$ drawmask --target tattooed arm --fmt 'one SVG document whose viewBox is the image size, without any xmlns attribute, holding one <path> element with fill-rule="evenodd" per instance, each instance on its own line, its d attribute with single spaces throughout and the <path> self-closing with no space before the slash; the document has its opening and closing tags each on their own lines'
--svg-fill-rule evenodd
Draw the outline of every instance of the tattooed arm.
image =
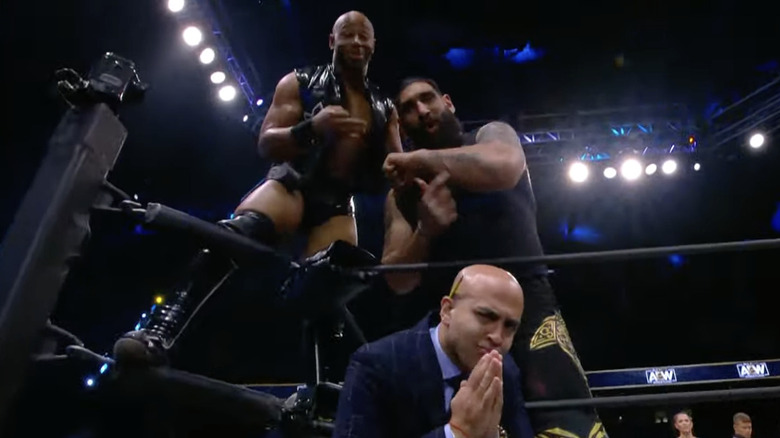
<svg viewBox="0 0 780 438">
<path fill-rule="evenodd" d="M 449 173 L 449 185 L 459 187 L 470 191 L 483 192 L 508 189 L 515 186 L 526 169 L 526 162 L 524 153 L 516 131 L 508 124 L 501 122 L 491 122 L 479 129 L 476 138 L 477 144 L 455 148 L 432 150 L 423 149 L 405 154 L 411 162 L 407 167 L 413 169 L 418 176 L 437 175 L 443 172 Z"/>
</svg>

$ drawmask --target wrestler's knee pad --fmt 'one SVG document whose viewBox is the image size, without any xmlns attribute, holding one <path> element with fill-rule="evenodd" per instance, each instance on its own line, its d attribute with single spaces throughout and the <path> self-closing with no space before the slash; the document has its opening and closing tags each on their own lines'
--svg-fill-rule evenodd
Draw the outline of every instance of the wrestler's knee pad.
<svg viewBox="0 0 780 438">
<path fill-rule="evenodd" d="M 284 163 L 273 166 L 267 174 L 267 180 L 274 180 L 279 182 L 286 188 L 288 192 L 292 193 L 301 189 L 302 181 L 302 175 L 297 171 L 288 163 Z"/>
<path fill-rule="evenodd" d="M 340 240 L 335 242 L 325 249 L 304 260 L 299 268 L 288 278 L 282 289 L 283 296 L 297 310 L 302 311 L 310 316 L 316 313 L 325 313 L 338 309 L 360 293 L 371 287 L 365 276 L 359 273 L 346 271 L 346 269 L 377 264 L 377 259 L 371 253 L 349 243 Z"/>
<path fill-rule="evenodd" d="M 230 219 L 220 221 L 219 225 L 223 226 L 235 232 L 267 245 L 275 245 L 279 240 L 279 234 L 276 230 L 276 226 L 270 217 L 263 213 L 252 211 L 245 211 L 235 215 Z"/>
</svg>

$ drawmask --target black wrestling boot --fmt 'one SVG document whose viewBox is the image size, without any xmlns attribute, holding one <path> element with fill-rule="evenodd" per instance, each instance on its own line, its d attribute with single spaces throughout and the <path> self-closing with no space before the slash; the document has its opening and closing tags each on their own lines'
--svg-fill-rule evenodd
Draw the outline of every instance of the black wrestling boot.
<svg viewBox="0 0 780 438">
<path fill-rule="evenodd" d="M 167 364 L 167 350 L 171 348 L 176 340 L 186 327 L 190 320 L 211 295 L 217 291 L 238 267 L 231 259 L 203 248 L 196 256 L 190 266 L 186 280 L 176 287 L 172 297 L 162 304 L 155 306 L 144 326 L 137 330 L 126 333 L 115 343 L 113 354 L 118 366 L 157 366 Z M 265 244 L 272 245 L 278 243 L 274 225 L 267 216 L 253 212 L 247 212 L 236 216 L 232 219 L 218 222 L 221 226 Z"/>
</svg>

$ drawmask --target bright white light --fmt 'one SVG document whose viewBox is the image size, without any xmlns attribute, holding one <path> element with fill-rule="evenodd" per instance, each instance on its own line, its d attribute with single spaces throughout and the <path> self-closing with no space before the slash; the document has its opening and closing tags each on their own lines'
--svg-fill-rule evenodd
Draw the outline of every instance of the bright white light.
<svg viewBox="0 0 780 438">
<path fill-rule="evenodd" d="M 170 11 L 175 13 L 180 11 L 183 10 L 185 4 L 184 0 L 169 0 L 168 3 L 168 7 Z"/>
<path fill-rule="evenodd" d="M 85 385 L 88 387 L 93 387 L 95 383 L 94 379 L 92 378 L 87 378 L 85 381 Z"/>
<path fill-rule="evenodd" d="M 653 175 L 657 170 L 657 165 L 653 163 L 650 163 L 645 169 L 645 173 L 648 175 Z"/>
<path fill-rule="evenodd" d="M 754 134 L 750 137 L 749 144 L 752 148 L 756 149 L 762 147 L 764 143 L 765 139 L 763 135 L 759 133 L 755 133 L 757 134 Z"/>
<path fill-rule="evenodd" d="M 571 165 L 569 169 L 569 176 L 572 181 L 576 183 L 580 183 L 584 182 L 587 178 L 589 174 L 588 166 L 580 162 L 576 162 Z"/>
<path fill-rule="evenodd" d="M 258 106 L 262 106 L 264 102 L 265 101 L 261 98 L 259 98 L 258 100 L 257 98 L 256 105 Z"/>
<path fill-rule="evenodd" d="M 625 179 L 630 180 L 635 180 L 639 178 L 642 173 L 642 165 L 635 159 L 627 159 L 622 163 L 621 168 L 621 174 Z"/>
<path fill-rule="evenodd" d="M 225 73 L 221 72 L 222 71 L 218 71 L 213 73 L 212 73 L 210 77 L 211 82 L 215 84 L 220 84 L 225 81 L 226 77 Z"/>
<path fill-rule="evenodd" d="M 249 118 L 249 116 L 248 115 L 244 115 L 242 120 L 244 121 L 242 122 L 247 122 Z"/>
<path fill-rule="evenodd" d="M 206 48 L 200 53 L 199 58 L 200 62 L 207 65 L 213 62 L 216 56 L 215 51 L 211 48 Z"/>
<path fill-rule="evenodd" d="M 606 167 L 608 168 L 605 168 L 603 173 L 604 175 L 607 179 L 611 179 L 615 177 L 617 175 L 617 171 L 615 168 L 611 167 Z"/>
<path fill-rule="evenodd" d="M 675 172 L 677 168 L 677 164 L 676 161 L 669 159 L 671 160 L 666 160 L 662 165 L 662 169 L 663 173 L 668 174 L 666 175 L 671 174 Z"/>
<path fill-rule="evenodd" d="M 182 36 L 186 44 L 190 46 L 194 47 L 201 43 L 202 39 L 202 33 L 198 28 L 193 26 L 189 26 L 183 31 Z"/>
<path fill-rule="evenodd" d="M 221 88 L 218 93 L 220 99 L 227 102 L 233 100 L 236 96 L 236 88 L 230 85 L 226 85 Z"/>
<path fill-rule="evenodd" d="M 700 163 L 695 163 L 693 167 L 694 171 L 698 171 L 702 168 L 701 167 Z"/>
</svg>

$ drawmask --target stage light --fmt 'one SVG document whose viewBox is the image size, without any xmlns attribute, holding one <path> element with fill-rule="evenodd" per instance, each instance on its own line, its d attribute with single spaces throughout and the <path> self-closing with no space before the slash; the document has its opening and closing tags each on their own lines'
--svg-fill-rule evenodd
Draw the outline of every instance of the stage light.
<svg viewBox="0 0 780 438">
<path fill-rule="evenodd" d="M 607 167 L 606 169 L 605 167 L 603 174 L 607 179 L 611 179 L 615 177 L 617 175 L 617 171 L 615 168 L 611 167 Z"/>
<path fill-rule="evenodd" d="M 657 165 L 654 163 L 650 163 L 645 169 L 645 173 L 648 175 L 653 175 L 657 170 Z"/>
<path fill-rule="evenodd" d="M 638 160 L 634 159 L 627 159 L 622 163 L 620 171 L 623 177 L 628 180 L 635 180 L 639 178 L 642 172 L 642 166 Z"/>
<path fill-rule="evenodd" d="M 219 89 L 218 95 L 220 99 L 226 102 L 233 100 L 236 96 L 236 88 L 231 85 L 226 85 Z"/>
<path fill-rule="evenodd" d="M 192 47 L 194 47 L 201 43 L 202 39 L 202 33 L 198 28 L 193 26 L 189 26 L 183 31 L 182 36 L 186 44 Z"/>
<path fill-rule="evenodd" d="M 676 161 L 669 159 L 671 160 L 666 160 L 662 165 L 662 172 L 668 175 L 671 174 L 675 172 L 677 168 L 677 164 Z"/>
<path fill-rule="evenodd" d="M 212 73 L 210 77 L 211 82 L 215 84 L 220 84 L 225 81 L 226 77 L 225 73 L 221 72 L 222 71 L 218 71 L 213 73 Z"/>
<path fill-rule="evenodd" d="M 141 318 L 144 319 L 148 316 L 147 315 L 146 313 L 142 313 Z"/>
<path fill-rule="evenodd" d="M 157 305 L 162 305 L 164 302 L 164 296 L 162 295 L 156 295 L 154 298 L 154 303 Z"/>
<path fill-rule="evenodd" d="M 569 176 L 572 181 L 576 183 L 580 183 L 584 182 L 587 178 L 589 174 L 588 168 L 585 164 L 580 162 L 576 162 L 571 165 L 569 169 Z"/>
<path fill-rule="evenodd" d="M 759 133 L 755 133 L 750 137 L 749 144 L 751 148 L 757 149 L 763 146 L 765 139 L 763 135 Z"/>
<path fill-rule="evenodd" d="M 258 100 L 257 98 L 256 105 L 258 106 L 262 106 L 264 102 L 265 101 L 261 98 L 259 98 Z"/>
<path fill-rule="evenodd" d="M 243 122 L 247 122 L 249 118 L 249 116 L 248 115 L 244 115 L 242 120 Z"/>
<path fill-rule="evenodd" d="M 215 51 L 211 48 L 206 48 L 200 53 L 199 58 L 200 62 L 207 65 L 213 62 L 216 56 L 216 55 Z"/>
<path fill-rule="evenodd" d="M 185 4 L 184 0 L 169 0 L 168 3 L 168 9 L 172 12 L 179 12 L 184 9 Z"/>
<path fill-rule="evenodd" d="M 693 167 L 694 171 L 698 171 L 702 168 L 701 167 L 700 163 L 695 163 Z"/>
<path fill-rule="evenodd" d="M 95 383 L 95 382 L 94 378 L 90 377 L 87 377 L 84 382 L 86 387 L 94 387 Z"/>
<path fill-rule="evenodd" d="M 99 370 L 100 374 L 104 374 L 108 369 L 108 364 L 106 363 L 104 363 Z"/>
</svg>

